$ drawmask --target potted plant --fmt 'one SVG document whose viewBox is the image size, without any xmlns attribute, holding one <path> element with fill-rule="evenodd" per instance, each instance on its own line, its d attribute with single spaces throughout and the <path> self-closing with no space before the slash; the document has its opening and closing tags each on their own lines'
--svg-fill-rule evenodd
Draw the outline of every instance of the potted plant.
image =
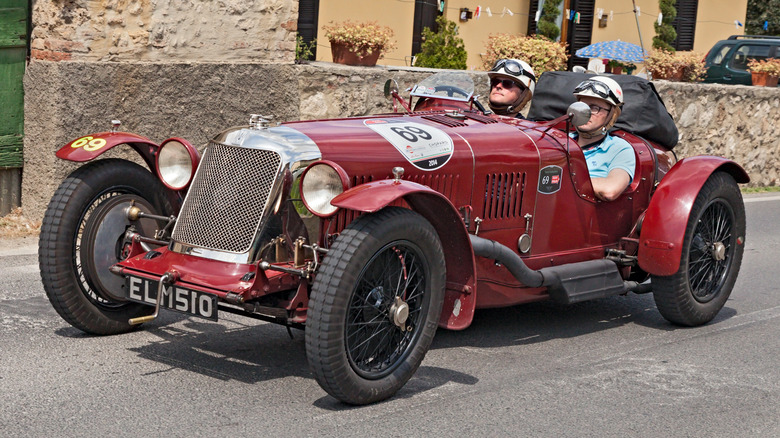
<svg viewBox="0 0 780 438">
<path fill-rule="evenodd" d="M 624 66 L 624 64 L 616 60 L 607 60 L 605 70 L 606 73 L 619 74 L 621 74 Z"/>
<path fill-rule="evenodd" d="M 672 81 L 697 82 L 702 80 L 706 72 L 704 65 L 703 55 L 693 52 L 680 52 L 674 53 L 659 49 L 655 49 L 645 60 L 645 67 L 652 76 L 653 79 L 664 79 Z"/>
<path fill-rule="evenodd" d="M 696 52 L 689 51 L 687 52 L 676 52 L 674 56 L 678 66 L 682 71 L 681 81 L 686 82 L 698 82 L 703 80 L 706 74 L 706 69 L 704 63 L 705 56 Z"/>
<path fill-rule="evenodd" d="M 498 59 L 514 58 L 524 60 L 531 65 L 537 78 L 545 71 L 556 71 L 565 70 L 568 59 L 565 49 L 566 44 L 555 42 L 541 35 L 527 36 L 520 36 L 507 34 L 490 35 L 486 47 L 485 53 L 482 57 L 484 70 L 489 70 Z"/>
<path fill-rule="evenodd" d="M 353 22 L 348 20 L 341 23 L 322 26 L 326 36 L 330 43 L 334 62 L 350 65 L 373 66 L 384 53 L 395 48 L 395 43 L 392 39 L 395 34 L 391 28 L 384 26 L 380 26 L 375 22 Z"/>
<path fill-rule="evenodd" d="M 752 84 L 758 86 L 776 87 L 778 84 L 778 77 L 780 77 L 780 59 L 770 58 L 764 60 L 750 59 L 748 62 L 748 69 L 751 73 L 752 80 Z"/>
<path fill-rule="evenodd" d="M 674 58 L 674 54 L 668 51 L 660 49 L 654 49 L 651 53 L 645 60 L 645 67 L 651 75 L 653 79 L 664 79 L 676 81 L 680 80 L 682 76 L 682 72 Z"/>
</svg>

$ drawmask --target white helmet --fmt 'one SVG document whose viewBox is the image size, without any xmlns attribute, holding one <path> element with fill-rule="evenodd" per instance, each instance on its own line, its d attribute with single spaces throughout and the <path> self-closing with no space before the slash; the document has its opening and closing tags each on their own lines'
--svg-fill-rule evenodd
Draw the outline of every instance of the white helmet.
<svg viewBox="0 0 780 438">
<path fill-rule="evenodd" d="M 536 77 L 532 67 L 527 62 L 517 59 L 500 59 L 495 63 L 493 67 L 488 73 L 489 78 L 499 77 L 511 79 L 522 84 L 533 93 L 535 87 Z"/>
<path fill-rule="evenodd" d="M 623 94 L 622 89 L 616 81 L 608 77 L 602 76 L 595 76 L 581 82 L 574 90 L 574 95 L 578 97 L 581 96 L 589 96 L 604 100 L 614 106 L 619 107 L 623 106 Z"/>
</svg>

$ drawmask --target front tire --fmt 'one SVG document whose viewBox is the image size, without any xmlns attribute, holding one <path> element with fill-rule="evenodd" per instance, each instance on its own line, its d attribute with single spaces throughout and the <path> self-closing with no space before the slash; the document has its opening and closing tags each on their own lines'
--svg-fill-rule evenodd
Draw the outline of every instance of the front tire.
<svg viewBox="0 0 780 438">
<path fill-rule="evenodd" d="M 124 160 L 108 159 L 89 163 L 70 174 L 57 189 L 44 215 L 39 242 L 39 263 L 43 286 L 52 305 L 62 318 L 73 326 L 87 333 L 101 335 L 124 333 L 134 329 L 127 320 L 150 313 L 149 306 L 124 301 L 123 279 L 108 272 L 108 267 L 122 260 L 122 245 L 124 234 L 128 227 L 133 226 L 144 235 L 151 235 L 160 224 L 148 220 L 129 222 L 124 211 L 132 204 L 151 214 L 170 215 L 173 209 L 165 196 L 165 188 L 152 174 L 142 167 Z"/>
<path fill-rule="evenodd" d="M 340 235 L 324 260 L 312 288 L 305 333 L 307 358 L 316 380 L 330 395 L 345 403 L 360 405 L 383 400 L 395 394 L 414 374 L 429 348 L 436 330 L 443 301 L 446 271 L 441 243 L 434 228 L 419 214 L 403 208 L 388 208 L 378 213 L 362 216 L 349 225 Z"/>
<path fill-rule="evenodd" d="M 652 276 L 653 294 L 658 309 L 662 316 L 673 323 L 685 326 L 698 326 L 711 321 L 725 304 L 735 283 L 742 261 L 746 226 L 744 205 L 739 187 L 733 177 L 724 172 L 717 172 L 711 175 L 700 191 L 692 207 L 685 233 L 679 271 L 671 276 Z"/>
</svg>

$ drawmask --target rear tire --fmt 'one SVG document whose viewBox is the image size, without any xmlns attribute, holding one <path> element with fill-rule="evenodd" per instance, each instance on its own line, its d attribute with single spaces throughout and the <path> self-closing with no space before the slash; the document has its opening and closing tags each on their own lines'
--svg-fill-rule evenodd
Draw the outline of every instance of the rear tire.
<svg viewBox="0 0 780 438">
<path fill-rule="evenodd" d="M 316 380 L 330 395 L 345 403 L 360 405 L 376 402 L 392 396 L 410 379 L 421 363 L 431 343 L 436 330 L 443 301 L 446 271 L 441 243 L 435 230 L 422 216 L 410 210 L 399 208 L 388 208 L 377 213 L 363 216 L 351 223 L 341 234 L 323 261 L 312 288 L 305 333 L 307 358 Z"/>
<path fill-rule="evenodd" d="M 44 289 L 55 310 L 71 325 L 87 333 L 101 335 L 119 334 L 134 329 L 127 320 L 152 312 L 148 306 L 125 301 L 122 278 L 109 273 L 106 268 L 121 260 L 122 240 L 127 228 L 132 225 L 146 236 L 160 226 L 156 222 L 147 220 L 131 222 L 125 218 L 124 210 L 132 202 L 148 213 L 170 215 L 173 209 L 165 196 L 165 188 L 152 174 L 142 167 L 124 160 L 110 159 L 88 163 L 70 174 L 57 189 L 46 211 L 42 224 L 39 245 L 39 264 Z"/>
<path fill-rule="evenodd" d="M 671 276 L 652 276 L 653 294 L 658 309 L 662 316 L 673 323 L 685 326 L 698 326 L 711 321 L 725 304 L 734 286 L 742 261 L 746 226 L 744 205 L 739 187 L 731 175 L 724 172 L 717 172 L 711 175 L 700 191 L 692 207 L 685 233 L 679 271 Z"/>
</svg>

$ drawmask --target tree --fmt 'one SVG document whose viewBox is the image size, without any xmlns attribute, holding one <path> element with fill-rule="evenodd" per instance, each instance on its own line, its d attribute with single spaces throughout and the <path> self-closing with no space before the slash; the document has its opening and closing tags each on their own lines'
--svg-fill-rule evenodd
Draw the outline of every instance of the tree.
<svg viewBox="0 0 780 438">
<path fill-rule="evenodd" d="M 439 30 L 435 33 L 429 28 L 424 28 L 422 36 L 423 40 L 420 53 L 416 55 L 415 66 L 432 68 L 459 69 L 463 70 L 467 68 L 467 52 L 462 38 L 458 37 L 458 31 L 456 23 L 448 20 L 443 16 L 439 16 L 436 20 Z"/>
<path fill-rule="evenodd" d="M 746 34 L 757 35 L 780 35 L 780 0 L 748 0 L 746 21 L 745 26 Z M 767 30 L 764 30 L 764 22 L 767 22 L 768 26 Z"/>
<path fill-rule="evenodd" d="M 556 23 L 556 21 L 561 12 L 559 6 L 563 0 L 545 0 L 542 7 L 542 13 L 540 14 L 540 18 L 537 24 L 537 33 L 546 37 L 554 41 L 560 36 L 560 30 Z"/>
<path fill-rule="evenodd" d="M 663 16 L 661 25 L 654 23 L 656 34 L 653 38 L 652 48 L 657 49 L 662 49 L 673 53 L 677 50 L 670 45 L 677 37 L 677 33 L 672 24 L 677 15 L 677 11 L 675 7 L 676 0 L 659 0 L 659 8 Z"/>
</svg>

